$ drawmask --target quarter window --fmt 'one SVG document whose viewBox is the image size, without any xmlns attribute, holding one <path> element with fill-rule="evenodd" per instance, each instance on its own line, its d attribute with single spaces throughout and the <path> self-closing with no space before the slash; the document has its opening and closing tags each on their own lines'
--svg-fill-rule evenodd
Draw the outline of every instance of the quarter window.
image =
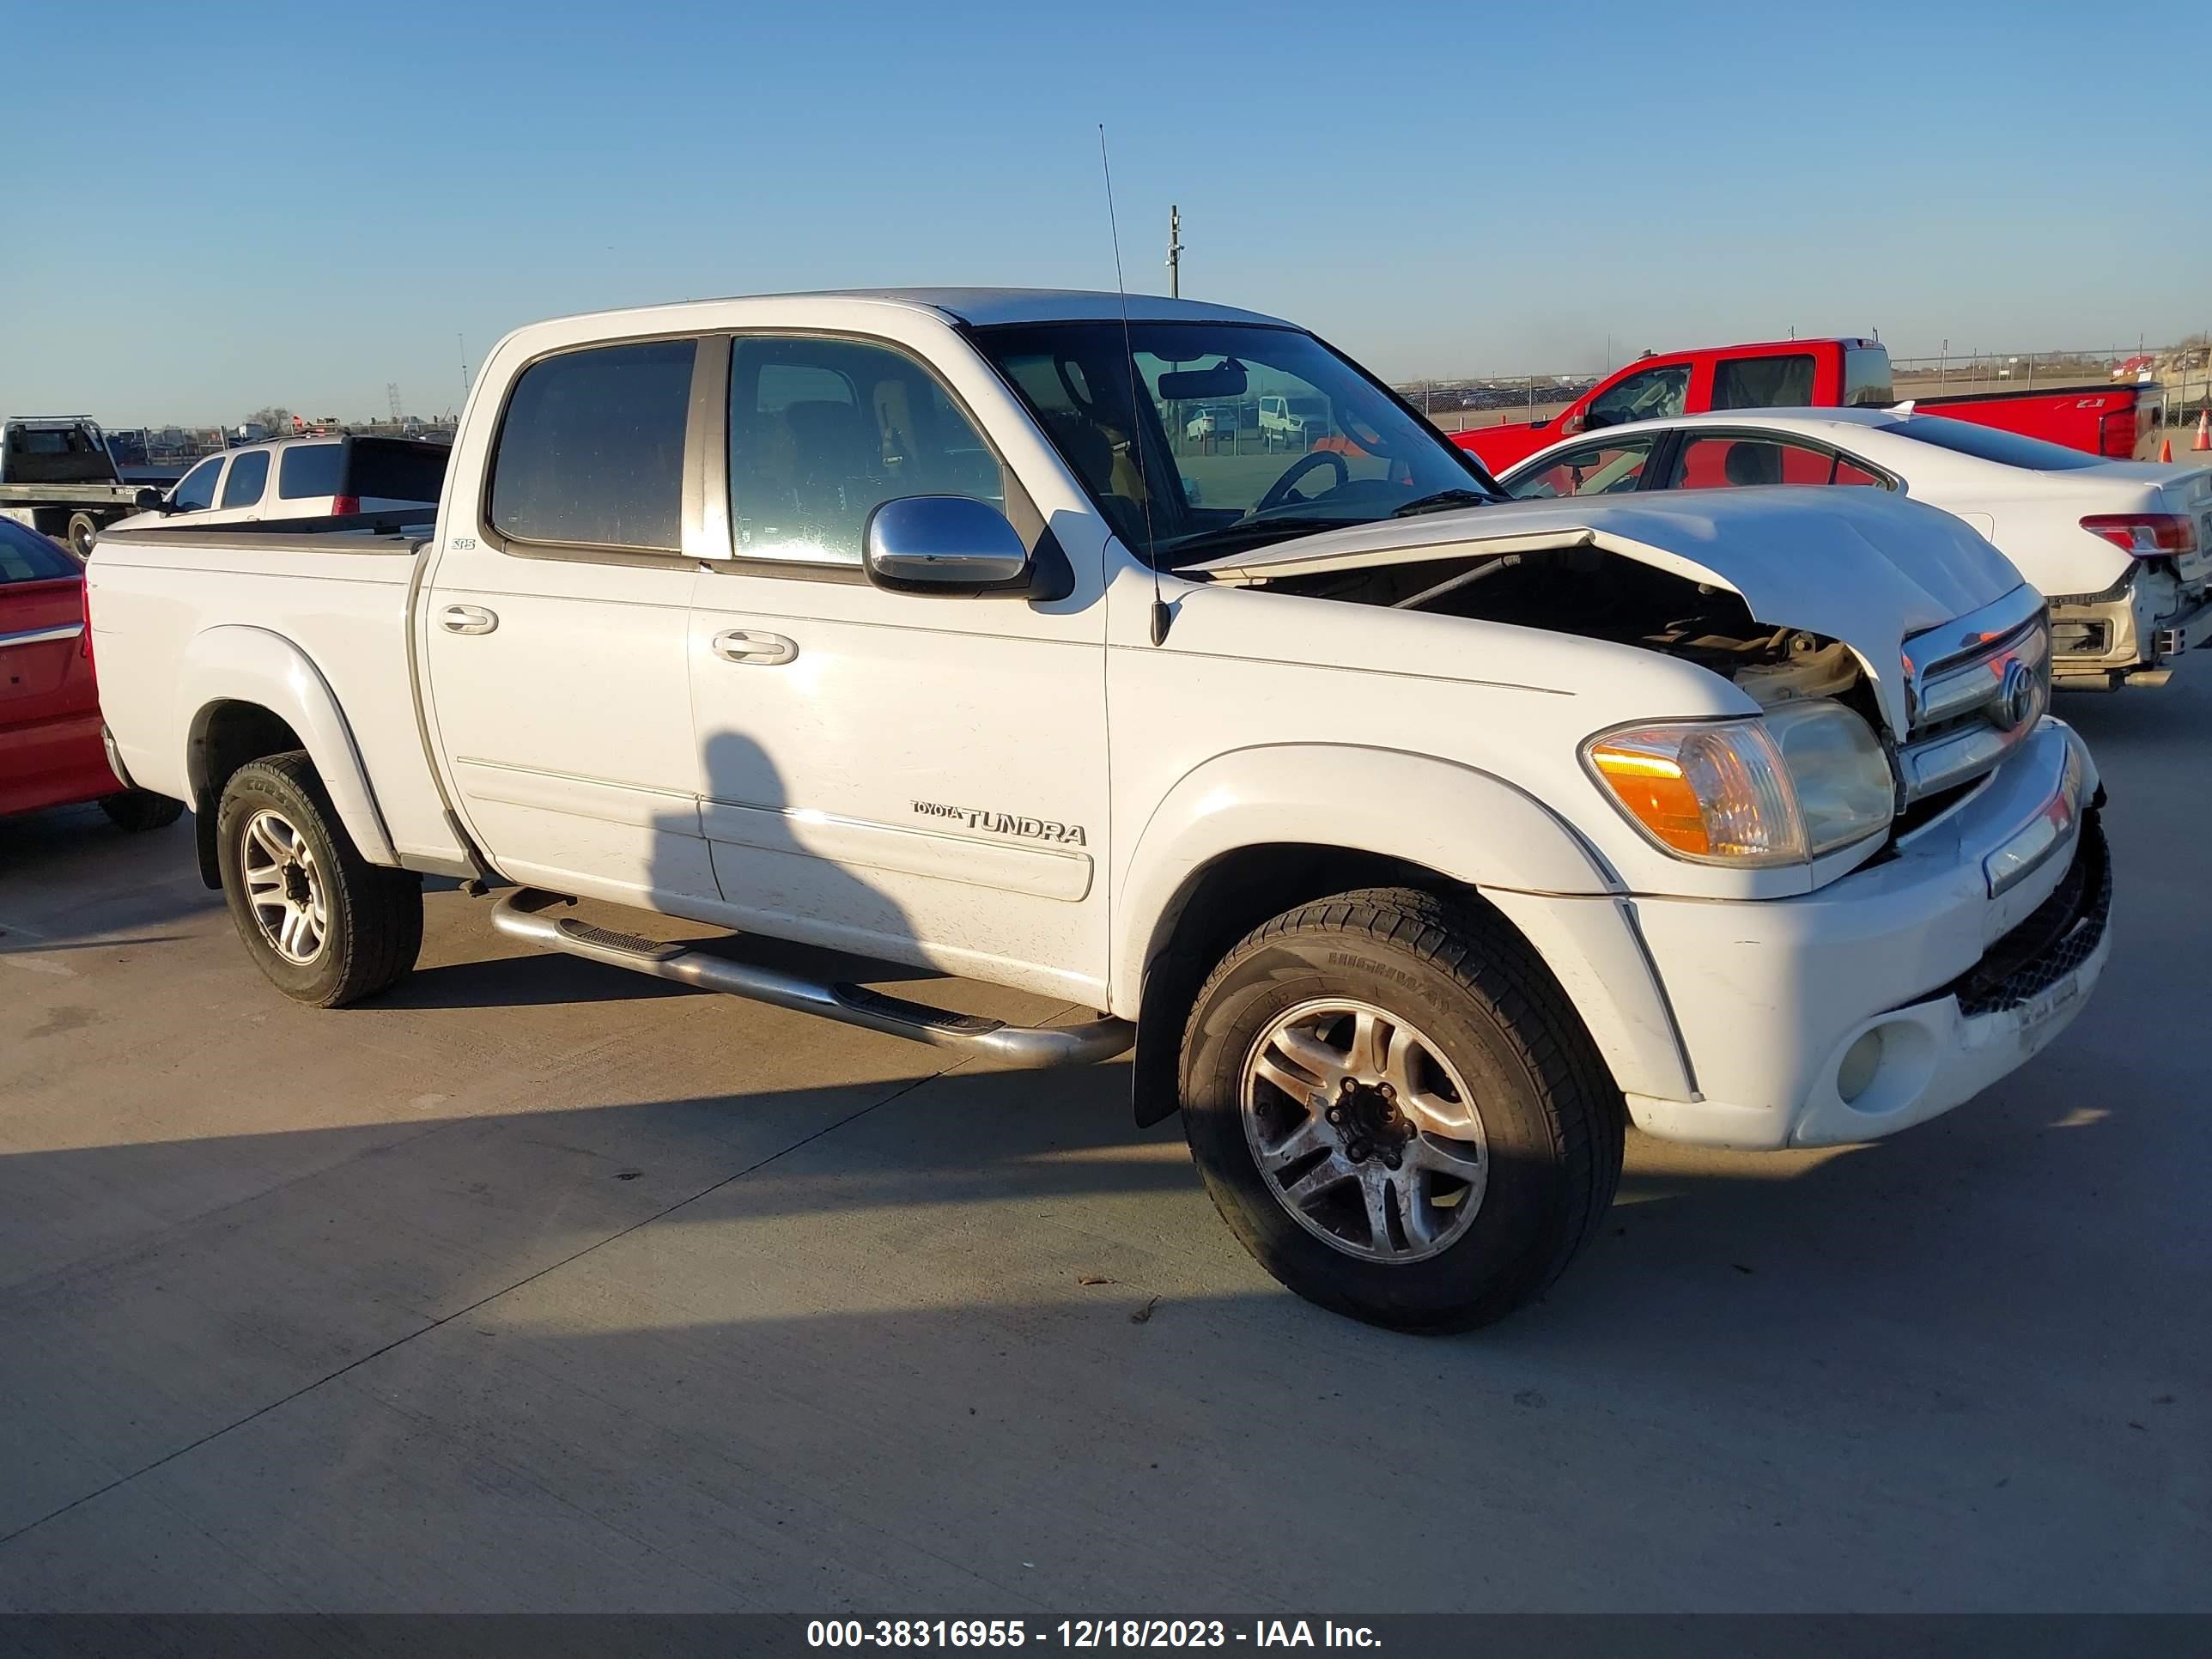
<svg viewBox="0 0 2212 1659">
<path fill-rule="evenodd" d="M 866 520 L 877 505 L 917 495 L 957 495 L 1004 507 L 1006 489 L 1001 465 L 980 434 L 936 380 L 915 361 L 890 348 L 856 341 L 779 337 L 739 339 L 732 348 L 728 462 L 734 550 L 738 557 L 858 566 Z"/>
<path fill-rule="evenodd" d="M 269 469 L 269 455 L 267 451 L 253 451 L 238 454 L 234 459 L 222 494 L 222 506 L 226 509 L 254 506 L 260 501 L 266 483 Z"/>
<path fill-rule="evenodd" d="M 680 551 L 683 453 L 696 343 L 681 340 L 638 343 L 576 351 L 544 359 L 522 372 L 510 394 L 493 462 L 489 521 L 501 534 L 526 541 L 650 551 Z"/>
<path fill-rule="evenodd" d="M 215 456 L 205 460 L 188 472 L 172 490 L 170 499 L 173 507 L 182 513 L 206 510 L 214 505 L 218 478 L 223 466 L 223 457 Z"/>
</svg>

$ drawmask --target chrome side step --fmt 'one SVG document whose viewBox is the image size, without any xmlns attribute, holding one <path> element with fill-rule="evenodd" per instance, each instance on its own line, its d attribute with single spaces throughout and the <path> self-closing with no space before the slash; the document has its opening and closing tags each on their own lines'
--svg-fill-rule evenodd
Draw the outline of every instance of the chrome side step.
<svg viewBox="0 0 2212 1659">
<path fill-rule="evenodd" d="M 1068 1027 L 1018 1027 L 995 1019 L 959 1014 L 855 985 L 811 981 L 784 970 L 721 957 L 678 943 L 662 941 L 544 914 L 550 908 L 571 902 L 556 894 L 520 888 L 500 896 L 492 908 L 495 931 L 525 943 L 667 980 L 817 1015 L 936 1046 L 991 1057 L 1008 1066 L 1036 1068 L 1102 1061 L 1127 1051 L 1135 1039 L 1133 1025 L 1110 1017 Z"/>
</svg>

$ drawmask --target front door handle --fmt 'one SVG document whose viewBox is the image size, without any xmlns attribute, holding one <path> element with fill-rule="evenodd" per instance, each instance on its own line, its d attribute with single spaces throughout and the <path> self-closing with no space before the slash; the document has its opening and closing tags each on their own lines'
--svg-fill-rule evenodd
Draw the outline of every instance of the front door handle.
<svg viewBox="0 0 2212 1659">
<path fill-rule="evenodd" d="M 495 629 L 498 621 L 495 613 L 479 606 L 449 604 L 441 613 L 441 623 L 449 632 L 471 635 L 489 634 Z"/>
<path fill-rule="evenodd" d="M 732 629 L 715 635 L 712 646 L 714 653 L 726 661 L 738 664 L 760 665 L 779 665 L 790 663 L 799 655 L 797 643 L 787 637 L 771 633 Z"/>
</svg>

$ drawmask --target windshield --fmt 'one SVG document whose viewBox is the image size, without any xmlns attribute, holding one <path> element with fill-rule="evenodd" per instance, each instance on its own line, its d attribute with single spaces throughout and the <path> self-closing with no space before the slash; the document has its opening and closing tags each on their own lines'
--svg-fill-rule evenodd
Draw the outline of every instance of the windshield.
<svg viewBox="0 0 2212 1659">
<path fill-rule="evenodd" d="M 2002 430 L 1936 416 L 1916 415 L 1876 429 L 1977 459 L 2034 471 L 2054 471 L 2084 469 L 2104 465 L 2104 458 Z"/>
<path fill-rule="evenodd" d="M 1150 546 L 1168 569 L 1326 529 L 1376 521 L 1401 512 L 1474 504 L 1499 497 L 1480 467 L 1349 362 L 1312 336 L 1291 328 L 1212 322 L 1130 324 L 1107 321 L 981 328 L 975 342 L 1027 404 L 1124 543 L 1140 555 Z M 1141 397 L 1131 398 L 1132 365 Z"/>
</svg>

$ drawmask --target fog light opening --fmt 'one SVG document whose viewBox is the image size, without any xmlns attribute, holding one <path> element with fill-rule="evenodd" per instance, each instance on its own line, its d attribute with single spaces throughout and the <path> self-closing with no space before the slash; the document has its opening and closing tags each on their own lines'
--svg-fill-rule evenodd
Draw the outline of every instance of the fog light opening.
<svg viewBox="0 0 2212 1659">
<path fill-rule="evenodd" d="M 1874 1082 L 1881 1068 L 1884 1044 L 1881 1027 L 1877 1027 L 1863 1033 L 1846 1051 L 1838 1066 L 1835 1085 L 1838 1096 L 1847 1104 L 1856 1104 Z"/>
</svg>

